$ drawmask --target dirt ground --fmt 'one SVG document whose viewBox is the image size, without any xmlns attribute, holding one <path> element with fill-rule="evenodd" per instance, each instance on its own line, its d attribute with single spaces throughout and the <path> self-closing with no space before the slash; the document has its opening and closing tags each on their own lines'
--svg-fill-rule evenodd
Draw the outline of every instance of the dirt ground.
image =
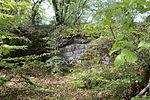
<svg viewBox="0 0 150 100">
<path fill-rule="evenodd" d="M 59 76 L 47 77 L 49 76 L 43 77 L 28 77 L 28 78 L 35 86 L 28 84 L 25 80 L 20 77 L 15 77 L 11 79 L 12 80 L 8 82 L 7 81 L 6 86 L 1 86 L 0 100 L 96 100 L 98 99 L 94 99 L 95 95 L 97 95 L 101 94 L 95 91 L 83 89 L 78 88 L 75 86 L 69 83 L 70 79 L 69 75 L 65 75 L 67 76 Z M 73 78 L 72 76 L 71 78 Z"/>
</svg>

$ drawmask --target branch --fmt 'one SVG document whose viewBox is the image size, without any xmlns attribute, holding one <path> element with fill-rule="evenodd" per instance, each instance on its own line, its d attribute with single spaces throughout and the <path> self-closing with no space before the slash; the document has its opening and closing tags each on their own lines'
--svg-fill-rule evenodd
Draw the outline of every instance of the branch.
<svg viewBox="0 0 150 100">
<path fill-rule="evenodd" d="M 116 39 L 115 34 L 111 25 L 109 27 L 114 39 Z"/>
<path fill-rule="evenodd" d="M 144 97 L 146 94 L 146 93 L 150 92 L 150 82 L 140 93 L 135 96 L 140 98 Z"/>
<path fill-rule="evenodd" d="M 38 3 L 41 4 L 43 0 L 37 0 L 36 2 L 33 0 L 32 0 L 34 4 L 32 8 L 33 11 L 34 9 Z"/>
<path fill-rule="evenodd" d="M 73 24 L 75 25 L 78 20 L 79 20 L 83 13 L 83 9 L 86 4 L 88 0 L 85 0 L 81 8 L 81 12 L 79 16 L 75 18 L 75 20 Z"/>
<path fill-rule="evenodd" d="M 28 78 L 23 75 L 21 75 L 21 78 L 25 79 L 26 83 L 28 83 L 33 86 L 37 86 L 32 82 L 31 82 L 29 78 Z"/>
</svg>

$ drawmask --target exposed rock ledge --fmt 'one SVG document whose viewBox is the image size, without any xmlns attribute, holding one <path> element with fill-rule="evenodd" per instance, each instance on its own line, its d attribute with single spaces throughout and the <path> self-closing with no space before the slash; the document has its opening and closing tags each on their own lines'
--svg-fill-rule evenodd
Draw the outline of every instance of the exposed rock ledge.
<svg viewBox="0 0 150 100">
<path fill-rule="evenodd" d="M 64 50 L 63 55 L 69 63 L 69 64 L 80 63 L 81 62 L 80 58 L 83 56 L 84 52 L 86 52 L 87 45 L 90 41 L 87 39 L 75 38 L 71 41 L 74 41 L 70 44 L 69 42 L 69 45 L 64 46 L 66 47 L 63 47 Z"/>
</svg>

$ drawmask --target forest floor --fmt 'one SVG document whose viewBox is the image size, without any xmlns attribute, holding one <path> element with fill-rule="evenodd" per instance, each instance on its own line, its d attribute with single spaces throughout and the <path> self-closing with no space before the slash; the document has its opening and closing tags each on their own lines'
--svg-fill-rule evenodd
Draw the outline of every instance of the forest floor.
<svg viewBox="0 0 150 100">
<path fill-rule="evenodd" d="M 39 74 L 39 76 L 24 76 L 29 80 L 26 80 L 18 75 L 10 80 L 9 82 L 6 82 L 5 86 L 0 86 L 0 100 L 119 100 L 119 99 L 110 99 L 106 98 L 104 99 L 105 95 L 109 96 L 109 98 L 112 94 L 109 91 L 105 92 L 99 91 L 95 89 L 90 89 L 83 87 L 81 87 L 82 83 L 81 80 L 81 76 L 86 76 L 88 71 L 100 71 L 94 68 L 93 68 L 89 70 L 80 68 L 81 69 L 76 70 L 73 72 L 65 74 L 54 75 L 52 76 L 46 75 L 46 76 Z M 134 100 L 150 100 L 150 99 L 131 99 Z M 32 82 L 35 85 L 31 85 Z M 120 99 L 122 100 L 128 100 L 126 99 Z M 84 84 L 86 84 L 85 82 Z"/>
<path fill-rule="evenodd" d="M 73 76 L 72 74 L 69 74 L 62 76 L 63 75 L 49 76 L 42 77 L 44 76 L 34 77 L 28 77 L 28 78 L 31 82 L 35 84 L 35 86 L 30 85 L 18 76 L 19 77 L 14 77 L 11 81 L 6 83 L 6 87 L 1 87 L 1 91 L 3 91 L 3 92 L 0 96 L 0 100 L 98 100 L 96 96 L 100 94 L 96 91 L 91 89 L 92 90 L 78 88 L 78 87 L 72 84 L 71 81 L 77 78 L 79 76 Z"/>
</svg>

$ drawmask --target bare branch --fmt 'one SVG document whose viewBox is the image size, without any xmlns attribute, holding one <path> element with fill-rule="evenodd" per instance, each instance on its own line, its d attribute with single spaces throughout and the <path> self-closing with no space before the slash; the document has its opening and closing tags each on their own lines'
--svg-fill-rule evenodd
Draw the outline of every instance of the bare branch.
<svg viewBox="0 0 150 100">
<path fill-rule="evenodd" d="M 149 91 L 150 93 L 150 82 L 137 96 L 135 96 L 141 98 L 144 97 Z"/>
</svg>

